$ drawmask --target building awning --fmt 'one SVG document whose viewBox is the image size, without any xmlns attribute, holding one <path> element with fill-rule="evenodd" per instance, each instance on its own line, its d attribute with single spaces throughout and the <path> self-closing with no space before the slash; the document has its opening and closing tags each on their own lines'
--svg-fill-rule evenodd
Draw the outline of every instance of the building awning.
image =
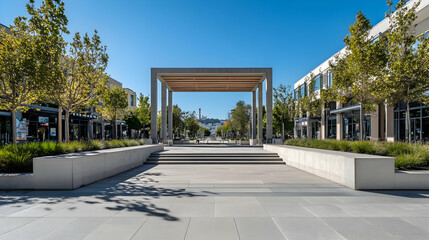
<svg viewBox="0 0 429 240">
<path fill-rule="evenodd" d="M 358 105 L 356 105 L 342 108 L 333 110 L 330 111 L 331 114 L 340 114 L 346 112 L 354 111 L 355 110 L 359 110 L 360 108 L 360 104 Z"/>
<path fill-rule="evenodd" d="M 1 111 L 0 112 L 0 116 L 11 116 L 11 112 Z"/>
</svg>

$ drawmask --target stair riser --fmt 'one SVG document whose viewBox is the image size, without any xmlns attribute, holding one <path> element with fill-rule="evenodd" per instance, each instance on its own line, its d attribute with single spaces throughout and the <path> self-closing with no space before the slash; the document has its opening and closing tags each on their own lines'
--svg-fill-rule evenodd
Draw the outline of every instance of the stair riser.
<svg viewBox="0 0 429 240">
<path fill-rule="evenodd" d="M 222 161 L 226 162 L 231 161 L 241 162 L 245 161 L 252 162 L 257 161 L 255 162 L 277 161 L 281 162 L 284 160 L 280 159 L 148 159 L 148 161 L 154 161 L 163 162 L 167 161 L 182 162 L 197 161 L 201 162 L 206 161 Z"/>
<path fill-rule="evenodd" d="M 283 165 L 286 163 L 282 162 L 147 162 L 144 164 L 149 165 L 161 165 L 168 164 L 172 165 L 187 164 L 208 164 L 206 165 L 215 164 L 234 164 L 253 165 L 251 164 L 258 165 L 262 164 L 279 165 Z"/>
<path fill-rule="evenodd" d="M 153 154 L 149 156 L 156 157 L 235 157 L 233 158 L 238 157 L 278 157 L 278 155 L 250 155 L 252 154 L 244 155 L 215 155 L 217 154 L 209 155 L 204 155 L 200 154 L 196 155 L 191 154 L 187 155 L 153 155 Z"/>
<path fill-rule="evenodd" d="M 227 159 L 225 160 L 232 159 L 263 159 L 261 160 L 268 159 L 266 160 L 273 159 L 281 159 L 278 157 L 241 157 L 237 158 L 231 157 L 153 157 L 149 156 L 149 159 L 179 159 L 177 160 L 184 159 L 208 159 L 206 160 L 213 159 Z"/>
<path fill-rule="evenodd" d="M 272 153 L 226 153 L 222 154 L 214 153 L 194 153 L 196 154 L 188 153 L 152 153 L 144 164 L 158 165 L 161 164 L 272 164 L 283 165 L 285 164 L 281 158 L 279 158 L 278 154 Z"/>
</svg>

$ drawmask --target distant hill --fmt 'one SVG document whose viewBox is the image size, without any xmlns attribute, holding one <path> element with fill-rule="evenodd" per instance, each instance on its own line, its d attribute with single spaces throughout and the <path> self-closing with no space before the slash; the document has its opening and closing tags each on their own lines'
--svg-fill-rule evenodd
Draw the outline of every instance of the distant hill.
<svg viewBox="0 0 429 240">
<path fill-rule="evenodd" d="M 205 124 L 211 124 L 209 123 L 213 124 L 217 123 L 221 123 L 221 120 L 217 119 L 209 118 L 205 118 L 207 119 L 203 119 L 197 120 L 200 122 L 198 123 Z"/>
</svg>

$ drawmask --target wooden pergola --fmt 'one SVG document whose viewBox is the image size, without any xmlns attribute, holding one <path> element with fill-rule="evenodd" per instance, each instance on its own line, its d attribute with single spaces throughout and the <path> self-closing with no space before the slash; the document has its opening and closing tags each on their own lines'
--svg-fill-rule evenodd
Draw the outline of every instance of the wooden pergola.
<svg viewBox="0 0 429 240">
<path fill-rule="evenodd" d="M 266 142 L 271 142 L 272 138 L 272 68 L 151 68 L 151 137 L 154 143 L 158 142 L 157 129 L 157 104 L 158 100 L 157 93 L 157 84 L 158 80 L 162 83 L 161 96 L 161 114 L 162 116 L 160 138 L 162 140 L 172 139 L 172 111 L 169 111 L 168 116 L 169 121 L 167 125 L 167 90 L 168 92 L 168 109 L 172 109 L 172 98 L 173 92 L 252 92 L 252 108 L 251 121 L 252 125 L 251 138 L 257 141 L 252 141 L 262 143 L 263 139 L 262 126 L 262 107 L 258 107 L 258 120 L 256 120 L 256 92 L 258 92 L 258 106 L 262 106 L 262 96 L 263 92 L 262 85 L 263 81 L 266 80 L 266 134 L 265 136 Z M 258 129 L 258 134 L 255 130 Z"/>
</svg>

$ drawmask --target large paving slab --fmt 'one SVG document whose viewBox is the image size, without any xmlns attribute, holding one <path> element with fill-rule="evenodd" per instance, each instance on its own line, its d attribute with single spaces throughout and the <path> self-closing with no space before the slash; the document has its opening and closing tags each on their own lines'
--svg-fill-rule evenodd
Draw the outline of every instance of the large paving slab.
<svg viewBox="0 0 429 240">
<path fill-rule="evenodd" d="M 0 239 L 169 239 L 330 239 L 429 239 L 429 191 L 355 191 L 286 165 L 145 165 L 140 167 L 76 190 L 66 191 L 0 191 Z M 184 146 L 166 147 L 167 152 L 256 152 L 263 152 L 262 148 L 250 147 L 200 146 L 196 147 Z"/>
</svg>

